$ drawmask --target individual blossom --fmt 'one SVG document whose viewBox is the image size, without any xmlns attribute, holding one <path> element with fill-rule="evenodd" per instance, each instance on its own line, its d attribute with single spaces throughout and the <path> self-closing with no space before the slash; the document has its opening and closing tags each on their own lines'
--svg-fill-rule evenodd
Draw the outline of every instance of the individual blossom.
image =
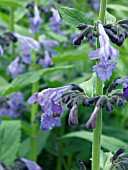
<svg viewBox="0 0 128 170">
<path fill-rule="evenodd" d="M 44 58 L 39 59 L 37 62 L 43 66 L 43 68 L 47 68 L 53 65 L 52 58 L 52 57 L 49 52 L 45 50 L 44 53 Z"/>
<path fill-rule="evenodd" d="M 61 115 L 63 111 L 63 107 L 61 105 L 62 95 L 67 91 L 73 88 L 75 86 L 71 85 L 66 85 L 68 86 L 65 86 L 57 88 L 49 88 L 44 90 L 40 92 L 38 92 L 34 94 L 28 99 L 28 103 L 31 104 L 39 103 L 40 104 L 42 109 L 44 112 L 44 113 L 41 118 L 41 129 L 44 130 L 48 130 L 52 128 L 54 126 L 60 126 L 60 122 L 59 118 Z"/>
<path fill-rule="evenodd" d="M 62 32 L 60 30 L 60 26 L 62 23 L 62 19 L 61 19 L 59 14 L 57 10 L 55 8 L 51 8 L 52 13 L 52 17 L 48 20 L 52 23 L 51 24 L 50 26 L 53 31 L 58 33 Z"/>
<path fill-rule="evenodd" d="M 89 54 L 89 58 L 92 60 L 96 59 L 100 59 L 99 63 L 97 65 L 93 66 L 93 70 L 103 82 L 107 80 L 107 79 L 109 80 L 112 74 L 112 71 L 116 69 L 116 62 L 111 62 L 110 59 L 117 59 L 119 56 L 119 51 L 112 46 L 111 46 L 109 42 L 109 38 L 104 29 L 102 24 L 98 21 L 98 25 L 99 35 L 100 48 L 94 51 L 93 51 Z"/>
<path fill-rule="evenodd" d="M 23 73 L 24 69 L 24 67 L 20 62 L 20 57 L 16 57 L 9 65 L 7 68 L 7 72 L 9 75 L 10 73 L 13 79 L 17 77 L 18 75 Z"/>
<path fill-rule="evenodd" d="M 40 24 L 43 23 L 43 19 L 40 17 L 39 12 L 37 5 L 34 5 L 34 17 L 30 18 L 29 17 L 29 22 L 31 22 L 30 28 L 32 33 L 38 32 L 40 28 Z"/>
<path fill-rule="evenodd" d="M 100 6 L 100 4 L 98 0 L 92 0 L 92 6 L 96 12 L 99 12 Z"/>
<path fill-rule="evenodd" d="M 5 116 L 7 116 L 11 118 L 16 118 L 21 116 L 25 110 L 26 107 L 24 102 L 22 93 L 18 92 L 16 93 L 14 93 L 10 95 L 7 99 L 5 98 L 3 98 L 2 102 L 3 104 L 0 109 L 0 117 L 4 115 Z"/>
<path fill-rule="evenodd" d="M 23 36 L 19 34 L 15 33 L 13 34 L 17 37 L 20 42 L 20 50 L 22 53 L 22 61 L 26 64 L 30 64 L 31 62 L 31 57 L 30 52 L 32 48 L 34 50 L 37 51 L 40 49 L 40 45 L 39 42 L 38 42 L 32 38 Z"/>
</svg>

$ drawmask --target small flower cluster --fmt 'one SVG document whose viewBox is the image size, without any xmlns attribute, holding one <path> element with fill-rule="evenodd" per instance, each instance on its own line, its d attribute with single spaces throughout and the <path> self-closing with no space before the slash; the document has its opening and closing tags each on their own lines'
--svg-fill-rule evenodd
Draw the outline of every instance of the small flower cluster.
<svg viewBox="0 0 128 170">
<path fill-rule="evenodd" d="M 65 109 L 62 105 L 61 103 L 64 103 L 70 110 L 70 112 L 68 122 L 70 126 L 76 125 L 78 124 L 78 120 L 77 116 L 78 112 L 78 107 L 81 103 L 83 107 L 88 107 L 95 106 L 95 108 L 89 119 L 86 124 L 87 129 L 94 129 L 96 125 L 96 121 L 99 111 L 101 108 L 105 108 L 107 112 L 112 112 L 113 109 L 115 104 L 121 108 L 128 99 L 128 77 L 120 79 L 119 79 L 118 79 L 113 82 L 112 83 L 108 88 L 106 94 L 106 95 L 91 97 L 87 97 L 82 88 L 74 84 L 57 88 L 49 88 L 42 91 L 34 94 L 28 99 L 28 103 L 30 104 L 34 104 L 38 102 L 41 106 L 41 107 L 44 112 L 41 117 L 41 129 L 44 130 L 49 130 L 53 128 L 53 126 L 57 126 L 57 127 L 61 126 L 60 118 L 63 113 Z M 124 87 L 123 92 L 118 92 L 118 90 L 111 93 L 111 92 L 118 84 L 122 84 Z M 71 90 L 70 92 L 66 92 L 66 91 Z"/>
<path fill-rule="evenodd" d="M 21 117 L 24 112 L 26 108 L 23 98 L 23 97 L 22 93 L 18 92 L 16 93 L 11 94 L 8 98 L 2 98 L 1 101 L 2 104 L 0 110 L 0 119 L 1 117 L 2 116 L 9 116 L 7 117 L 14 118 Z"/>
<path fill-rule="evenodd" d="M 118 59 L 119 57 L 119 51 L 112 46 L 110 44 L 109 39 L 114 43 L 119 46 L 121 46 L 124 42 L 125 39 L 128 38 L 128 19 L 118 21 L 115 25 L 110 24 L 106 24 L 102 25 L 100 21 L 96 21 L 95 24 L 95 26 L 84 24 L 77 25 L 78 30 L 82 30 L 82 33 L 78 34 L 77 37 L 74 38 L 73 43 L 75 45 L 80 45 L 81 43 L 84 39 L 85 38 L 90 41 L 92 41 L 94 37 L 97 38 L 99 38 L 100 48 L 97 49 L 97 50 L 90 52 L 89 57 L 91 60 L 99 59 L 99 63 L 97 65 L 93 66 L 93 72 L 97 72 L 96 73 L 101 80 L 101 81 L 106 82 L 104 81 L 109 80 L 112 74 L 112 71 L 116 69 L 116 62 L 111 62 L 111 59 Z M 95 29 L 96 27 L 98 31 L 96 33 Z"/>
<path fill-rule="evenodd" d="M 125 149 L 121 148 L 117 150 L 117 151 L 111 159 L 112 165 L 112 167 L 114 167 L 118 170 L 127 170 L 128 168 L 128 153 L 124 153 L 125 151 Z"/>
<path fill-rule="evenodd" d="M 7 73 L 10 74 L 11 74 L 12 78 L 15 78 L 20 74 L 24 72 L 25 66 L 30 64 L 31 62 L 31 51 L 32 49 L 36 51 L 38 51 L 40 48 L 40 43 L 35 40 L 32 38 L 20 35 L 21 34 L 14 33 L 13 34 L 17 39 L 18 41 L 19 39 L 20 45 L 21 56 L 17 56 L 9 65 L 7 69 Z"/>
</svg>

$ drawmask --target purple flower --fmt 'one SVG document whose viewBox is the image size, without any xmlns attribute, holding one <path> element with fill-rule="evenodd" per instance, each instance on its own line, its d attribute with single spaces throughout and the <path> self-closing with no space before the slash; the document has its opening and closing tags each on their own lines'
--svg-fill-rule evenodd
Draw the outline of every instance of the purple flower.
<svg viewBox="0 0 128 170">
<path fill-rule="evenodd" d="M 97 65 L 93 66 L 93 72 L 97 72 L 96 73 L 101 80 L 101 81 L 105 82 L 103 81 L 106 81 L 107 78 L 109 81 L 109 77 L 110 78 L 112 74 L 112 70 L 115 70 L 116 68 L 116 62 L 111 62 L 108 60 L 109 61 L 105 61 L 101 60 Z"/>
<path fill-rule="evenodd" d="M 72 43 L 73 41 L 73 40 L 80 34 L 76 32 L 75 31 L 73 34 L 72 33 L 70 37 Z"/>
<path fill-rule="evenodd" d="M 94 113 L 92 113 L 90 118 L 86 124 L 86 127 L 89 129 L 94 129 L 96 125 L 96 122 L 97 118 L 100 108 L 100 106 L 96 107 L 98 106 L 96 106 L 93 112 Z"/>
<path fill-rule="evenodd" d="M 32 48 L 34 50 L 37 51 L 40 49 L 40 45 L 39 42 L 38 42 L 32 38 L 23 36 L 19 34 L 15 33 L 13 34 L 17 37 L 20 42 L 20 50 L 23 54 L 22 59 L 25 64 L 30 64 L 31 62 L 31 60 L 30 55 L 31 57 L 30 52 Z"/>
<path fill-rule="evenodd" d="M 11 118 L 16 118 L 20 116 L 21 116 L 21 115 L 24 111 L 26 107 L 24 102 L 22 93 L 18 92 L 16 93 L 15 93 L 9 96 L 8 99 L 4 99 L 3 104 L 4 102 L 4 106 L 0 109 L 0 113 L 1 117 L 3 115 L 5 115 Z"/>
<path fill-rule="evenodd" d="M 62 23 L 62 19 L 61 19 L 59 14 L 57 10 L 55 8 L 51 8 L 52 14 L 53 14 L 51 18 L 48 20 L 52 23 L 51 24 L 50 26 L 53 31 L 59 33 L 60 31 L 60 26 Z"/>
<path fill-rule="evenodd" d="M 31 104 L 35 104 L 37 101 L 41 106 L 42 110 L 45 112 L 42 116 L 41 122 L 42 120 L 41 127 L 43 129 L 47 129 L 49 127 L 50 130 L 53 125 L 57 126 L 61 125 L 58 122 L 60 121 L 56 118 L 59 117 L 60 117 L 63 111 L 63 109 L 60 103 L 62 99 L 61 98 L 64 93 L 69 90 L 73 88 L 73 85 L 68 85 L 66 86 L 65 86 L 57 88 L 49 88 L 42 91 L 34 94 L 28 99 L 28 103 Z M 44 124 L 47 122 L 48 126 Z"/>
<path fill-rule="evenodd" d="M 52 55 L 56 54 L 56 51 L 53 50 L 52 47 L 58 47 L 59 45 L 60 44 L 56 41 L 48 39 L 44 40 L 42 40 L 41 43 L 44 47 L 45 49 L 46 50 L 52 54 Z"/>
<path fill-rule="evenodd" d="M 1 57 L 4 53 L 4 51 L 1 45 L 0 46 L 0 55 Z"/>
<path fill-rule="evenodd" d="M 124 97 L 128 99 L 128 77 L 124 77 L 126 78 L 123 78 L 115 80 L 115 82 L 114 83 L 118 85 L 118 84 L 122 84 L 124 86 L 123 93 Z"/>
<path fill-rule="evenodd" d="M 48 51 L 45 50 L 44 53 L 44 59 L 39 59 L 38 62 L 40 64 L 44 67 L 42 68 L 48 68 L 48 67 L 53 65 L 52 59 L 51 56 Z"/>
<path fill-rule="evenodd" d="M 109 80 L 112 74 L 112 70 L 115 70 L 116 68 L 116 63 L 114 62 L 110 62 L 110 59 L 117 59 L 119 56 L 119 51 L 110 45 L 109 40 L 109 38 L 106 33 L 101 23 L 99 21 L 98 26 L 99 34 L 100 34 L 99 36 L 100 48 L 94 51 L 93 51 L 89 54 L 89 58 L 92 60 L 96 59 L 100 59 L 100 61 L 97 65 L 93 66 L 93 71 L 97 73 L 98 77 L 103 81 Z M 103 76 L 104 74 L 104 78 Z"/>
<path fill-rule="evenodd" d="M 42 170 L 42 169 L 39 165 L 34 162 L 31 161 L 24 158 L 20 158 L 21 161 L 25 163 L 28 169 L 29 170 Z"/>
<path fill-rule="evenodd" d="M 23 73 L 24 69 L 24 67 L 21 63 L 20 65 L 20 58 L 18 57 L 16 57 L 9 65 L 7 68 L 7 72 L 9 75 L 10 73 L 13 79 L 17 77 L 19 74 Z"/>
<path fill-rule="evenodd" d="M 38 32 L 40 28 L 40 25 L 43 21 L 44 20 L 40 18 L 39 11 L 37 5 L 34 5 L 34 17 L 33 18 L 29 18 L 29 20 L 31 23 L 30 28 L 32 33 Z"/>
</svg>

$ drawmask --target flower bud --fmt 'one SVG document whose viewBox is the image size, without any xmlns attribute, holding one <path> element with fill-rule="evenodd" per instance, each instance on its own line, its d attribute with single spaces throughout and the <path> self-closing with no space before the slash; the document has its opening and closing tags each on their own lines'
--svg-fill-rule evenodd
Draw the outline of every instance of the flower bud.
<svg viewBox="0 0 128 170">
<path fill-rule="evenodd" d="M 91 105 L 95 104 L 100 97 L 101 96 L 97 96 L 90 98 L 88 101 L 89 104 Z"/>
<path fill-rule="evenodd" d="M 118 157 L 120 155 L 125 152 L 125 149 L 124 148 L 120 148 L 120 150 L 119 148 L 111 159 L 111 162 L 114 162 Z"/>
<path fill-rule="evenodd" d="M 122 107 L 124 104 L 124 100 L 118 96 L 117 99 L 117 106 Z"/>
<path fill-rule="evenodd" d="M 86 127 L 89 129 L 94 129 L 96 125 L 96 121 L 100 108 L 100 106 L 96 107 L 98 106 L 96 106 L 92 114 L 91 115 L 91 116 L 87 123 L 86 122 Z"/>
<path fill-rule="evenodd" d="M 68 122 L 70 126 L 77 125 L 78 123 L 77 115 L 78 113 L 78 109 L 76 104 L 75 104 L 70 111 Z"/>
<path fill-rule="evenodd" d="M 121 24 L 128 24 L 128 19 L 122 19 L 124 20 L 120 20 L 116 23 Z"/>
<path fill-rule="evenodd" d="M 76 45 L 80 45 L 83 39 L 84 39 L 84 35 L 85 37 L 90 31 L 91 29 L 92 31 L 92 26 L 88 26 L 88 27 L 84 29 L 82 33 L 77 36 L 73 41 L 73 44 Z"/>
<path fill-rule="evenodd" d="M 109 100 L 107 100 L 106 105 L 106 111 L 111 112 L 112 112 L 113 108 L 113 107 Z"/>
<path fill-rule="evenodd" d="M 78 90 L 80 92 L 84 92 L 84 90 L 82 88 L 75 84 L 70 84 L 73 86 L 71 90 Z"/>
<path fill-rule="evenodd" d="M 107 29 L 111 29 L 113 25 L 111 24 L 104 24 L 103 27 Z"/>
<path fill-rule="evenodd" d="M 109 37 L 113 43 L 117 43 L 119 41 L 119 37 L 114 33 L 110 30 L 105 29 L 106 32 Z"/>
<path fill-rule="evenodd" d="M 88 102 L 86 97 L 84 97 L 82 103 L 83 107 L 90 107 L 91 106 Z"/>
<path fill-rule="evenodd" d="M 128 161 L 127 160 L 125 161 L 120 161 L 120 165 L 122 166 L 127 170 L 128 170 Z"/>
<path fill-rule="evenodd" d="M 124 153 L 126 154 L 122 154 L 118 156 L 118 159 L 123 159 L 128 158 L 128 153 Z"/>
<path fill-rule="evenodd" d="M 79 29 L 79 30 L 83 30 L 89 26 L 86 24 L 80 24 L 75 27 Z"/>
</svg>

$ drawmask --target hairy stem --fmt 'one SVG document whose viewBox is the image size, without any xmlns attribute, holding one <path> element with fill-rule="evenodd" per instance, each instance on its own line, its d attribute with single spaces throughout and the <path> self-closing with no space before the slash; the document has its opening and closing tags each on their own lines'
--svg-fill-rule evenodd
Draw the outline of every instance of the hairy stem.
<svg viewBox="0 0 128 170">
<path fill-rule="evenodd" d="M 100 153 L 101 141 L 102 125 L 102 110 L 100 110 L 97 120 L 96 124 L 96 128 L 93 131 L 93 138 L 92 153 L 92 170 L 100 170 Z M 106 10 L 107 0 L 101 0 L 100 3 L 100 9 L 99 16 L 99 20 L 101 20 L 102 24 L 104 23 L 105 19 L 105 14 Z M 103 84 L 101 80 L 97 77 L 96 82 L 96 94 L 98 95 L 102 95 L 103 93 Z M 99 48 L 99 43 L 97 40 L 97 48 Z"/>
</svg>

